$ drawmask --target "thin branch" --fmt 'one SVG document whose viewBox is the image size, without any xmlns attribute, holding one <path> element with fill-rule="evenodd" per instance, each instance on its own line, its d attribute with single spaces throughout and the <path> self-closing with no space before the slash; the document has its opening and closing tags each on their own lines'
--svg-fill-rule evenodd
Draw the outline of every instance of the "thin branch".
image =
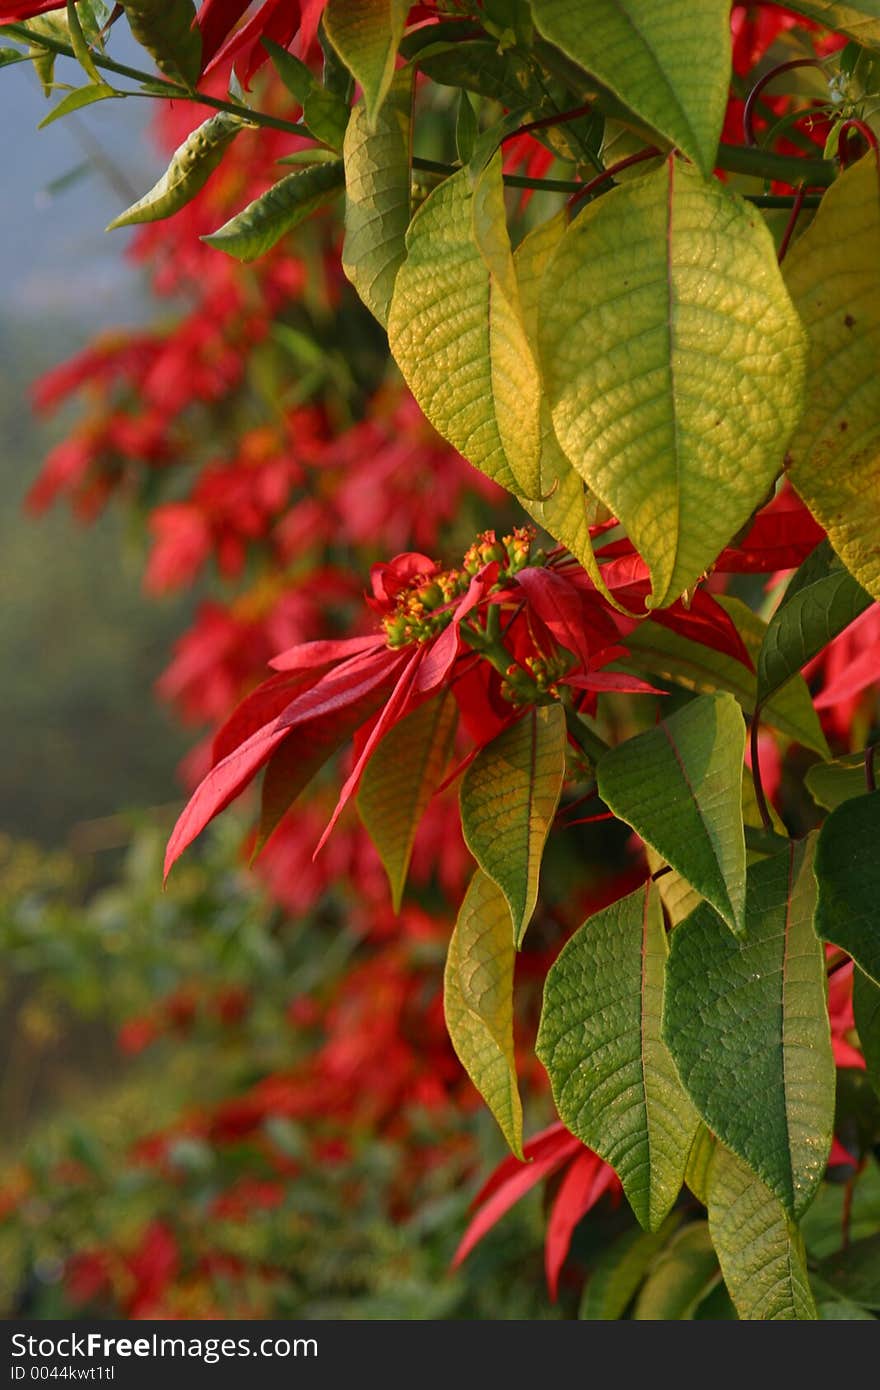
<svg viewBox="0 0 880 1390">
<path fill-rule="evenodd" d="M 746 144 L 750 147 L 756 147 L 758 142 L 754 127 L 754 113 L 757 100 L 764 88 L 777 77 L 788 71 L 805 67 L 817 67 L 821 69 L 823 65 L 818 59 L 803 58 L 791 60 L 777 65 L 764 74 L 752 87 L 745 102 L 743 114 L 743 131 Z"/>
<path fill-rule="evenodd" d="M 751 768 L 757 805 L 765 831 L 773 831 L 772 820 L 769 810 L 764 790 L 761 772 L 759 751 L 760 705 L 756 705 L 752 718 L 750 731 Z"/>
</svg>

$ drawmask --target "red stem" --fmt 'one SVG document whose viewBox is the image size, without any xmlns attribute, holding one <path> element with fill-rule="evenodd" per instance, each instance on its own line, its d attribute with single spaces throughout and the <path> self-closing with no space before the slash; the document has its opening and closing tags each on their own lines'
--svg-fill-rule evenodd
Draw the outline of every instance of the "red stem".
<svg viewBox="0 0 880 1390">
<path fill-rule="evenodd" d="M 849 150 L 848 135 L 850 130 L 856 130 L 877 156 L 880 151 L 877 138 L 872 129 L 864 121 L 854 118 L 843 122 L 839 129 L 838 142 L 838 157 L 842 168 L 846 168 L 850 161 L 848 157 Z"/>
<path fill-rule="evenodd" d="M 780 265 L 786 254 L 795 229 L 798 217 L 802 209 L 806 190 L 805 185 L 800 185 L 797 189 L 792 207 L 780 245 L 778 255 L 778 261 Z"/>
<path fill-rule="evenodd" d="M 820 60 L 804 58 L 791 60 L 775 66 L 762 76 L 751 89 L 746 100 L 743 113 L 743 129 L 745 143 L 752 148 L 758 144 L 754 126 L 755 105 L 760 94 L 767 85 L 778 76 L 787 71 L 807 66 L 823 68 Z"/>
<path fill-rule="evenodd" d="M 569 198 L 568 206 L 571 210 L 579 200 L 587 196 L 609 179 L 628 168 L 648 159 L 658 157 L 661 152 L 655 147 L 649 147 L 641 151 L 625 158 L 610 166 L 579 189 Z"/>
<path fill-rule="evenodd" d="M 506 143 L 516 137 L 534 130 L 550 127 L 570 121 L 591 113 L 593 108 L 592 103 L 588 103 L 564 112 L 558 113 L 523 124 L 502 139 L 502 144 Z"/>
</svg>

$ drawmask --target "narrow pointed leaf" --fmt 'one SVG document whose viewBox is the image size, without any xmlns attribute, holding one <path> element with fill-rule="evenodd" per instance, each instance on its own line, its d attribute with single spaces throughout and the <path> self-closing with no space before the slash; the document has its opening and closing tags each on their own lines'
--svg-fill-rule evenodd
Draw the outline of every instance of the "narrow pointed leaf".
<svg viewBox="0 0 880 1390">
<path fill-rule="evenodd" d="M 498 885 L 508 904 L 513 926 L 512 940 L 520 946 L 537 901 L 540 867 L 546 841 L 559 803 L 565 771 L 567 735 L 563 706 L 556 704 L 532 708 L 480 751 L 463 777 L 460 794 L 462 828 L 466 843 L 485 874 Z"/>
<path fill-rule="evenodd" d="M 622 1318 L 656 1256 L 680 1223 L 681 1215 L 673 1211 L 655 1232 L 636 1229 L 628 1231 L 609 1248 L 602 1251 L 593 1263 L 578 1315 L 580 1320 L 616 1320 Z"/>
<path fill-rule="evenodd" d="M 305 63 L 269 38 L 262 38 L 263 45 L 269 53 L 273 66 L 284 84 L 302 107 L 303 120 L 317 140 L 324 141 L 331 149 L 341 152 L 349 115 L 349 105 L 336 93 L 329 90 L 320 83 Z"/>
<path fill-rule="evenodd" d="M 395 57 L 404 29 L 409 8 L 408 0 L 359 0 L 356 5 L 347 0 L 329 0 L 323 19 L 328 38 L 363 90 L 368 120 L 373 121 L 384 100 L 393 77 Z"/>
<path fill-rule="evenodd" d="M 778 1200 L 742 1160 L 720 1145 L 710 1167 L 708 1196 L 709 1228 L 726 1284 L 741 1320 L 815 1320 L 817 1315 L 806 1271 L 802 1242 Z"/>
<path fill-rule="evenodd" d="M 38 128 L 43 129 L 58 120 L 87 106 L 117 95 L 114 89 L 105 83 L 100 82 L 75 89 L 66 95 L 39 124 Z"/>
<path fill-rule="evenodd" d="M 683 0 L 592 0 L 588 18 L 577 0 L 533 0 L 533 15 L 539 30 L 578 64 L 605 84 L 634 112 L 685 153 L 709 176 L 714 165 L 727 99 L 730 76 L 730 40 L 729 7 L 724 0 L 702 0 L 698 6 Z"/>
<path fill-rule="evenodd" d="M 540 320 L 541 365 L 559 443 L 591 489 L 621 521 L 652 572 L 651 606 L 664 607 L 695 583 L 765 498 L 801 409 L 805 345 L 803 331 L 780 276 L 772 239 L 758 212 L 714 181 L 708 183 L 692 168 L 670 157 L 660 169 L 597 198 L 570 226 L 547 270 Z"/>
<path fill-rule="evenodd" d="M 786 595 L 768 625 L 758 657 L 758 701 L 762 702 L 775 692 L 867 608 L 874 601 L 835 556 L 826 541 L 804 563 L 800 570 L 809 569 L 806 582 L 797 583 L 799 571 L 790 582 L 796 587 L 790 597 Z"/>
<path fill-rule="evenodd" d="M 853 576 L 875 597 L 880 599 L 880 375 L 875 368 L 880 348 L 880 171 L 876 154 L 871 152 L 842 174 L 826 193 L 813 222 L 785 259 L 785 280 L 809 336 L 806 406 L 801 424 L 789 446 L 789 476 Z"/>
<path fill-rule="evenodd" d="M 286 176 L 213 233 L 202 237 L 203 241 L 243 262 L 253 261 L 270 249 L 286 234 L 315 212 L 344 187 L 343 161 L 335 160 L 320 163 Z"/>
<path fill-rule="evenodd" d="M 467 168 L 443 181 L 428 197 L 412 221 L 406 239 L 407 257 L 398 272 L 388 318 L 389 341 L 393 354 L 421 408 L 435 427 L 475 466 L 509 490 L 532 498 L 540 493 L 540 377 L 524 331 L 506 224 L 500 154 L 474 179 Z"/>
<path fill-rule="evenodd" d="M 204 186 L 221 162 L 226 149 L 238 134 L 248 127 L 248 123 L 237 116 L 223 112 L 219 112 L 201 125 L 177 148 L 165 173 L 147 194 L 108 224 L 108 231 L 119 227 L 160 220 L 171 216 L 191 201 Z"/>
<path fill-rule="evenodd" d="M 639 1293 L 632 1315 L 634 1320 L 692 1320 L 698 1306 L 720 1279 L 718 1259 L 711 1240 L 707 1223 L 700 1221 L 689 1224 L 677 1232 L 664 1250 L 660 1253 Z"/>
<path fill-rule="evenodd" d="M 616 1170 L 639 1222 L 648 1229 L 656 1229 L 668 1214 L 680 1189 L 698 1118 L 680 1084 L 660 1029 L 667 947 L 659 896 L 651 882 L 590 918 L 567 944 L 547 975 L 537 1051 L 549 1075 L 558 1111 L 566 1126 Z"/>
<path fill-rule="evenodd" d="M 815 925 L 819 937 L 846 950 L 866 974 L 880 986 L 880 824 L 880 794 L 874 792 L 844 802 L 828 816 L 819 834 L 815 865 L 818 890 Z"/>
<path fill-rule="evenodd" d="M 513 982 L 515 955 L 506 900 L 496 886 L 478 869 L 464 898 L 449 947 L 444 980 L 444 1009 L 448 1031 L 456 1053 L 493 1114 L 514 1154 L 522 1159 L 522 1111 L 516 1076 L 513 1028 Z"/>
<path fill-rule="evenodd" d="M 754 1169 L 791 1214 L 798 1216 L 809 1204 L 824 1171 L 832 1137 L 835 1073 L 826 1000 L 824 954 L 812 926 L 815 898 L 811 841 L 791 845 L 787 853 L 754 863 L 748 870 L 745 938 L 735 939 L 710 907 L 702 905 L 672 933 L 663 1030 L 685 1088 L 711 1131 Z"/>
<path fill-rule="evenodd" d="M 405 238 L 410 219 L 411 189 L 411 139 L 413 88 L 413 69 L 406 69 L 396 75 L 372 131 L 368 123 L 365 107 L 357 105 L 352 112 L 344 143 L 346 189 L 345 234 L 342 257 L 343 270 L 368 308 L 383 326 L 387 325 L 388 311 L 397 274 L 406 254 Z"/>
<path fill-rule="evenodd" d="M 746 858 L 742 813 L 742 792 L 745 727 L 741 710 L 731 694 L 700 696 L 650 730 L 615 747 L 598 762 L 597 775 L 600 796 L 617 817 L 625 821 L 715 908 L 734 932 L 742 931 L 744 923 Z"/>
<path fill-rule="evenodd" d="M 455 728 L 457 707 L 449 692 L 425 703 L 389 731 L 367 764 L 360 786 L 357 803 L 360 816 L 380 856 L 388 876 L 395 910 L 399 910 L 417 828 L 430 799 L 442 780 L 449 760 Z"/>
<path fill-rule="evenodd" d="M 653 673 L 697 692 L 725 690 L 733 694 L 747 715 L 753 714 L 756 703 L 756 676 L 741 662 L 664 628 L 654 622 L 640 624 L 625 640 L 633 658 L 624 664 L 627 669 Z M 825 758 L 831 755 L 805 681 L 796 675 L 763 707 L 761 720 Z M 733 618 L 749 652 L 756 659 L 767 625 L 741 601 L 721 595 L 718 600 Z"/>
</svg>

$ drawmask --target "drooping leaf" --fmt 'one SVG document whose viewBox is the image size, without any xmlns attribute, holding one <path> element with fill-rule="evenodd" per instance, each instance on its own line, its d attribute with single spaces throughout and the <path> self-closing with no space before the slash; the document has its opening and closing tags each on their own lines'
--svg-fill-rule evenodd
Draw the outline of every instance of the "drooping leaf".
<svg viewBox="0 0 880 1390">
<path fill-rule="evenodd" d="M 397 274 L 388 320 L 389 344 L 403 374 L 427 418 L 472 464 L 509 490 L 530 498 L 540 494 L 540 378 L 524 330 L 506 225 L 500 155 L 496 155 L 475 179 L 467 168 L 444 180 L 419 208 L 406 236 L 407 257 Z"/>
<path fill-rule="evenodd" d="M 880 376 L 874 368 L 880 349 L 880 172 L 876 155 L 872 152 L 844 171 L 827 192 L 810 227 L 795 243 L 784 264 L 786 283 L 806 329 L 809 343 L 806 406 L 800 426 L 789 446 L 789 475 L 799 494 L 822 525 L 850 573 L 876 598 L 880 598 Z"/>
<path fill-rule="evenodd" d="M 412 69 L 396 74 L 371 132 L 363 105 L 353 108 L 344 144 L 346 190 L 345 235 L 342 257 L 343 270 L 368 308 L 383 326 L 387 325 L 388 311 L 397 274 L 406 254 L 405 238 L 410 219 L 411 189 L 411 139 L 413 87 Z"/>
<path fill-rule="evenodd" d="M 192 0 L 121 0 L 133 37 L 150 53 L 160 70 L 173 79 L 180 79 L 189 87 L 195 86 L 201 67 L 202 46 L 201 33 L 196 23 L 196 11 Z"/>
<path fill-rule="evenodd" d="M 519 948 L 537 902 L 540 867 L 546 841 L 559 803 L 565 771 L 566 725 L 562 706 L 556 703 L 541 707 L 533 707 L 481 750 L 464 775 L 460 792 L 461 820 L 465 842 L 485 874 L 498 885 L 508 905 L 513 926 L 512 939 Z"/>
<path fill-rule="evenodd" d="M 38 128 L 43 129 L 58 120 L 99 101 L 111 98 L 117 95 L 114 89 L 105 83 L 100 82 L 75 89 L 66 95 L 39 124 Z"/>
<path fill-rule="evenodd" d="M 734 694 L 747 716 L 754 712 L 756 701 L 756 677 L 741 662 L 673 632 L 652 621 L 640 625 L 625 639 L 633 659 L 619 664 L 639 672 L 651 672 L 697 692 L 726 690 Z M 831 754 L 804 680 L 796 675 L 762 709 L 762 721 L 824 757 Z M 766 626 L 761 619 L 739 600 L 722 595 L 717 599 L 731 616 L 752 657 L 756 659 Z"/>
<path fill-rule="evenodd" d="M 632 1315 L 634 1320 L 692 1320 L 698 1306 L 720 1279 L 718 1259 L 711 1240 L 707 1223 L 700 1221 L 689 1224 L 677 1232 L 658 1256 L 638 1295 Z"/>
<path fill-rule="evenodd" d="M 323 16 L 327 35 L 337 52 L 363 89 L 368 120 L 372 123 L 385 98 L 393 76 L 396 52 L 404 29 L 409 8 L 408 0 L 360 0 L 354 5 L 348 0 L 330 0 Z"/>
<path fill-rule="evenodd" d="M 819 937 L 845 949 L 876 984 L 880 983 L 880 794 L 872 792 L 844 802 L 828 816 L 819 834 L 815 866 L 818 888 L 815 925 Z"/>
<path fill-rule="evenodd" d="M 788 7 L 830 29 L 845 33 L 862 45 L 874 49 L 880 49 L 880 3 L 876 0 L 792 0 Z"/>
<path fill-rule="evenodd" d="M 264 254 L 285 235 L 307 218 L 344 187 L 344 173 L 342 160 L 333 160 L 320 163 L 286 176 L 257 198 L 216 231 L 200 239 L 243 262 L 250 262 Z"/>
<path fill-rule="evenodd" d="M 758 213 L 715 181 L 707 182 L 692 168 L 670 157 L 660 169 L 595 200 L 571 225 L 548 267 L 540 318 L 540 358 L 557 438 L 572 464 L 623 525 L 650 568 L 653 588 L 649 606 L 664 607 L 695 583 L 763 500 L 778 470 L 801 407 L 805 347 L 803 331 L 781 278 L 771 236 Z"/>
<path fill-rule="evenodd" d="M 709 1170 L 708 1203 L 709 1229 L 726 1284 L 741 1320 L 815 1320 L 817 1315 L 806 1271 L 803 1249 L 797 1230 L 776 1198 L 743 1160 L 719 1144 Z"/>
<path fill-rule="evenodd" d="M 188 204 L 205 185 L 222 160 L 225 151 L 238 134 L 248 127 L 248 122 L 233 114 L 218 112 L 193 131 L 174 153 L 167 170 L 148 193 L 108 224 L 107 230 L 164 219 L 172 215 Z"/>
<path fill-rule="evenodd" d="M 618 818 L 624 820 L 713 906 L 735 933 L 743 930 L 746 861 L 742 811 L 742 792 L 745 728 L 741 710 L 731 694 L 699 696 L 653 728 L 611 749 L 597 764 L 598 793 Z"/>
<path fill-rule="evenodd" d="M 757 697 L 761 703 L 778 690 L 874 601 L 841 563 L 826 540 L 807 559 L 792 579 L 787 593 L 768 625 L 758 657 L 757 668 Z"/>
<path fill-rule="evenodd" d="M 464 898 L 449 947 L 444 980 L 444 1006 L 447 1028 L 458 1057 L 494 1115 L 514 1154 L 522 1159 L 522 1111 L 516 1076 L 513 1028 L 513 981 L 515 954 L 507 902 L 494 883 L 478 869 Z"/>
<path fill-rule="evenodd" d="M 704 0 L 696 6 L 684 0 L 592 0 L 588 17 L 577 0 L 533 0 L 533 15 L 539 31 L 588 72 L 605 84 L 633 111 L 685 153 L 709 176 L 713 168 L 727 100 L 731 64 L 729 7 L 724 0 Z"/>
<path fill-rule="evenodd" d="M 853 981 L 853 1007 L 855 1024 L 866 1065 L 867 1074 L 876 1093 L 880 1098 L 880 987 L 867 975 L 856 966 Z"/>
<path fill-rule="evenodd" d="M 457 706 L 449 693 L 445 691 L 441 696 L 422 705 L 389 731 L 368 763 L 361 782 L 357 802 L 360 816 L 381 858 L 389 879 L 395 912 L 399 909 L 417 828 L 430 799 L 442 780 L 449 759 L 455 727 Z"/>
<path fill-rule="evenodd" d="M 581 1320 L 616 1320 L 622 1317 L 655 1258 L 681 1222 L 681 1214 L 672 1211 L 657 1231 L 631 1230 L 626 1232 L 609 1247 L 602 1251 L 592 1265 L 578 1315 Z"/>
<path fill-rule="evenodd" d="M 829 810 L 834 810 L 845 801 L 862 796 L 866 790 L 865 767 L 865 754 L 846 755 L 828 762 L 818 762 L 808 769 L 805 775 L 805 785 L 816 803 Z"/>
<path fill-rule="evenodd" d="M 265 37 L 262 41 L 269 53 L 273 66 L 284 84 L 302 108 L 303 120 L 313 135 L 336 151 L 341 153 L 349 115 L 349 106 L 338 94 L 329 90 L 320 83 L 307 65 L 280 45 Z"/>
<path fill-rule="evenodd" d="M 823 1174 L 832 1138 L 835 1074 L 826 999 L 824 954 L 813 929 L 815 886 L 812 863 L 813 841 L 792 843 L 787 853 L 757 862 L 748 869 L 744 938 L 736 939 L 706 903 L 672 932 L 663 1031 L 683 1084 L 709 1129 L 748 1164 L 795 1217 L 806 1209 Z"/>
<path fill-rule="evenodd" d="M 679 1192 L 698 1119 L 680 1084 L 660 1030 L 667 948 L 659 896 L 652 881 L 590 918 L 569 941 L 548 973 L 536 1053 L 548 1071 L 558 1111 L 566 1126 L 615 1168 L 639 1222 L 648 1229 L 657 1229 L 667 1215 Z"/>
<path fill-rule="evenodd" d="M 102 85 L 102 79 L 94 61 L 82 23 L 78 7 L 74 0 L 67 0 L 67 20 L 71 43 L 75 56 L 93 85 Z"/>
</svg>

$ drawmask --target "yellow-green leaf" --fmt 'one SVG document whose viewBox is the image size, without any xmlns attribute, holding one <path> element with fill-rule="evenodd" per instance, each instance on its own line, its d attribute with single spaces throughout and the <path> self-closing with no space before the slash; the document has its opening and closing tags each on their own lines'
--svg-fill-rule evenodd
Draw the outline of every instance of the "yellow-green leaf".
<svg viewBox="0 0 880 1390">
<path fill-rule="evenodd" d="M 194 130 L 174 153 L 166 171 L 149 192 L 110 223 L 107 230 L 164 219 L 177 212 L 195 197 L 221 162 L 226 149 L 238 134 L 250 124 L 238 116 L 224 112 L 219 112 Z"/>
<path fill-rule="evenodd" d="M 399 269 L 406 255 L 405 238 L 410 219 L 411 191 L 411 139 L 413 87 L 413 70 L 408 67 L 395 76 L 386 99 L 371 131 L 363 105 L 357 105 L 352 112 L 344 142 L 346 188 L 345 237 L 342 256 L 343 270 L 368 308 L 383 326 L 387 326 L 389 305 Z"/>
<path fill-rule="evenodd" d="M 880 0 L 809 0 L 787 0 L 788 7 L 831 29 L 841 31 L 865 46 L 874 49 L 880 48 Z"/>
<path fill-rule="evenodd" d="M 430 799 L 442 780 L 450 756 L 458 709 L 451 693 L 446 692 L 422 705 L 391 729 L 381 741 L 366 767 L 359 789 L 357 803 L 359 814 L 380 856 L 388 876 L 395 910 L 399 910 L 417 828 Z"/>
<path fill-rule="evenodd" d="M 679 1193 L 698 1118 L 681 1085 L 660 1030 L 667 951 L 666 935 L 657 888 L 651 882 L 591 917 L 567 943 L 548 974 L 536 1053 L 548 1071 L 558 1112 L 568 1128 L 615 1168 L 634 1212 L 643 1227 L 655 1230 L 668 1214 Z"/>
<path fill-rule="evenodd" d="M 771 236 L 759 213 L 715 180 L 704 180 L 696 170 L 671 157 L 659 170 L 595 200 L 570 226 L 546 272 L 540 318 L 540 357 L 556 433 L 565 453 L 590 487 L 621 521 L 650 567 L 653 589 L 650 606 L 664 606 L 694 584 L 762 501 L 782 465 L 784 450 L 801 412 L 805 347 L 803 330 L 782 281 Z"/>
<path fill-rule="evenodd" d="M 824 196 L 812 224 L 791 250 L 784 264 L 786 283 L 807 330 L 809 344 L 806 407 L 801 424 L 789 446 L 789 475 L 800 495 L 828 533 L 830 541 L 851 573 L 875 598 L 880 598 L 880 372 L 876 369 L 880 354 L 880 173 L 877 155 L 869 153 L 841 175 Z"/>
<path fill-rule="evenodd" d="M 250 262 L 262 255 L 345 186 L 342 160 L 333 160 L 319 163 L 286 176 L 253 201 L 215 232 L 200 239 L 243 262 Z"/>
<path fill-rule="evenodd" d="M 797 1231 L 776 1198 L 744 1161 L 719 1144 L 709 1168 L 708 1195 L 709 1229 L 726 1284 L 741 1320 L 815 1320 L 817 1315 L 806 1272 L 802 1242 Z"/>
<path fill-rule="evenodd" d="M 542 34 L 613 91 L 634 112 L 690 157 L 709 176 L 713 168 L 727 101 L 731 65 L 730 7 L 726 0 L 622 0 L 591 0 L 587 14 L 580 0 L 532 0 L 534 20 Z"/>
<path fill-rule="evenodd" d="M 522 1159 L 522 1110 L 516 1076 L 513 1028 L 513 982 L 515 955 L 506 900 L 493 882 L 478 869 L 465 896 L 449 946 L 444 982 L 444 1008 L 448 1032 L 458 1057 L 491 1110 L 514 1154 Z"/>
<path fill-rule="evenodd" d="M 389 346 L 409 386 L 428 419 L 469 461 L 508 490 L 532 498 L 540 494 L 540 378 L 524 329 L 506 223 L 500 155 L 496 155 L 475 179 L 467 168 L 443 181 L 419 208 L 406 236 L 407 257 L 397 274 L 388 320 Z"/>
<path fill-rule="evenodd" d="M 463 778 L 460 793 L 462 829 L 467 844 L 484 873 L 500 887 L 508 906 L 513 925 L 512 940 L 519 947 L 532 916 L 537 899 L 541 861 L 546 841 L 557 809 L 564 779 L 567 737 L 563 706 L 556 704 L 532 708 L 479 752 Z"/>
<path fill-rule="evenodd" d="M 368 120 L 373 121 L 387 94 L 394 72 L 394 64 L 398 46 L 403 33 L 409 8 L 408 0 L 329 0 L 323 18 L 327 35 L 340 57 L 362 87 Z"/>
</svg>

